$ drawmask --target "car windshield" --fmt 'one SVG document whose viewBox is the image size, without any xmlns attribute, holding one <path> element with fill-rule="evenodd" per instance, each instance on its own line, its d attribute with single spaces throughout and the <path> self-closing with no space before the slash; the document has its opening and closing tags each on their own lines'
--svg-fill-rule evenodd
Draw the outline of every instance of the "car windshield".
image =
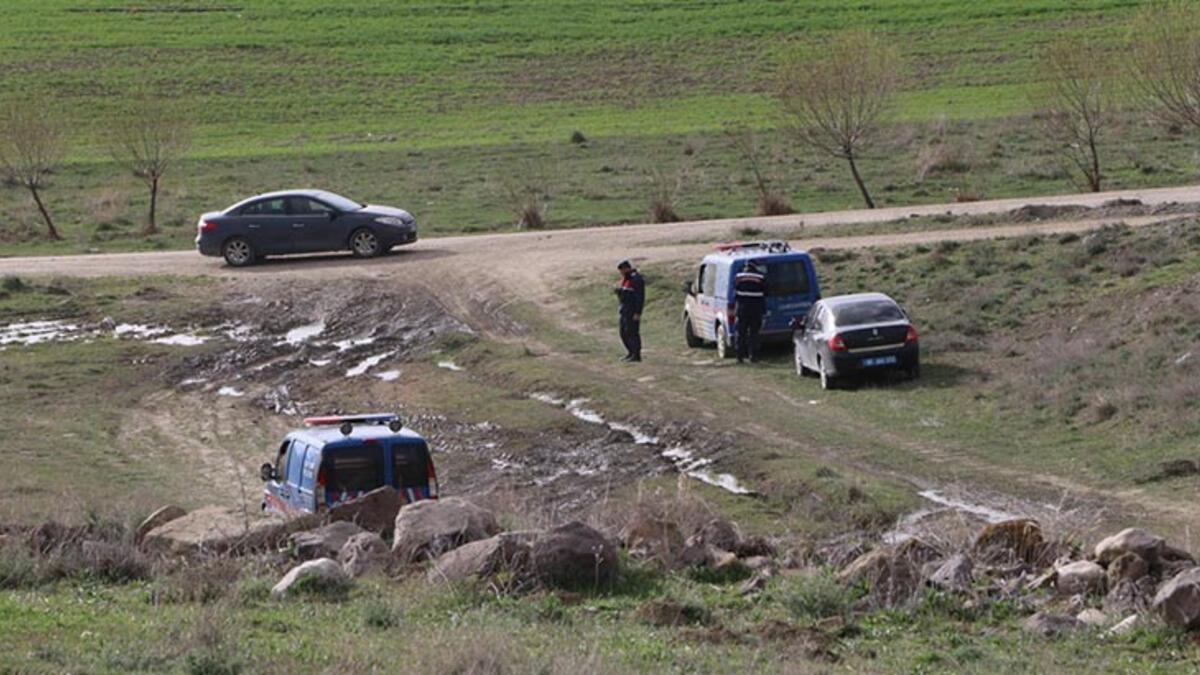
<svg viewBox="0 0 1200 675">
<path fill-rule="evenodd" d="M 906 320 L 905 316 L 895 303 L 885 300 L 865 300 L 857 302 L 836 305 L 831 308 L 835 316 L 836 324 L 840 326 L 848 326 Z"/>
<path fill-rule="evenodd" d="M 766 278 L 768 294 L 776 296 L 804 294 L 809 292 L 810 288 L 806 266 L 800 261 L 786 261 L 788 262 L 767 263 L 766 268 Z"/>
<path fill-rule="evenodd" d="M 323 201 L 329 204 L 340 211 L 346 212 L 355 211 L 363 207 L 364 205 L 342 196 L 329 192 L 320 192 L 318 196 Z"/>
</svg>

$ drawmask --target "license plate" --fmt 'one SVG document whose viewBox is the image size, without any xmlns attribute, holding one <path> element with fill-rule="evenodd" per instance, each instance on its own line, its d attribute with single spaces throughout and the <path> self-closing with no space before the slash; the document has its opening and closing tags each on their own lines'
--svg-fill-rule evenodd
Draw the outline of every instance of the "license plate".
<svg viewBox="0 0 1200 675">
<path fill-rule="evenodd" d="M 862 360 L 862 365 L 865 367 L 870 367 L 890 365 L 895 365 L 897 362 L 897 357 L 893 355 L 891 356 L 887 356 L 867 358 Z"/>
</svg>

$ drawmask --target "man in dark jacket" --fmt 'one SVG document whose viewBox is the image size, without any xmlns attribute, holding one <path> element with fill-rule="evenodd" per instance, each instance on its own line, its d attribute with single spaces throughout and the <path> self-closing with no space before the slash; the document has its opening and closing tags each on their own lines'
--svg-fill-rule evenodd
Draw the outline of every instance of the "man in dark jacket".
<svg viewBox="0 0 1200 675">
<path fill-rule="evenodd" d="M 758 359 L 760 329 L 764 319 L 767 288 L 766 279 L 762 268 L 756 260 L 747 263 L 741 272 L 736 273 L 734 283 L 735 295 L 736 345 L 738 362 L 742 363 L 746 358 L 755 363 Z"/>
<path fill-rule="evenodd" d="M 622 361 L 631 362 L 641 362 L 640 320 L 644 305 L 645 292 L 643 279 L 639 272 L 634 268 L 629 260 L 623 260 L 617 265 L 621 275 L 621 280 L 614 290 L 619 300 L 620 336 L 627 352 Z"/>
</svg>

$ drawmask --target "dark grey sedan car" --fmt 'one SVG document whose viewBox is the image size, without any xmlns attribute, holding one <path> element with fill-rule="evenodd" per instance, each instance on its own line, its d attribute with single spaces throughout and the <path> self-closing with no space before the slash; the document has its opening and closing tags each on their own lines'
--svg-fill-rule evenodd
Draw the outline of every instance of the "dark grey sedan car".
<svg viewBox="0 0 1200 675">
<path fill-rule="evenodd" d="M 362 204 L 328 191 L 316 190 L 292 190 L 262 194 L 239 202 L 222 211 L 202 214 L 197 225 L 196 245 L 201 255 L 223 256 L 229 265 L 237 267 L 249 265 L 269 255 L 348 250 L 358 257 L 374 257 L 396 246 L 416 242 L 417 236 L 415 219 L 406 211 L 392 207 Z"/>
<path fill-rule="evenodd" d="M 816 302 L 803 321 L 798 324 L 793 335 L 795 364 L 798 375 L 818 374 L 823 389 L 832 389 L 838 380 L 861 374 L 889 370 L 903 371 L 911 380 L 920 376 L 920 366 L 918 333 L 907 315 L 893 299 L 882 293 L 863 293 L 830 297 Z"/>
</svg>

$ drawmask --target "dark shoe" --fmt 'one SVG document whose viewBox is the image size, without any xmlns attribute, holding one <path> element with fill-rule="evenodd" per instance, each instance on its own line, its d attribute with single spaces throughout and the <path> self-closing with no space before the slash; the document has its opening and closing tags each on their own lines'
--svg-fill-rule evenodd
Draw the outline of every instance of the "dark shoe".
<svg viewBox="0 0 1200 675">
<path fill-rule="evenodd" d="M 628 359 L 628 362 L 641 362 L 641 359 L 642 360 L 640 356 L 633 356 Z"/>
<path fill-rule="evenodd" d="M 634 357 L 628 354 L 619 359 L 623 362 L 628 362 L 632 361 Z"/>
<path fill-rule="evenodd" d="M 737 358 L 737 363 L 740 364 L 741 364 L 744 362 L 742 358 L 740 357 Z"/>
</svg>

